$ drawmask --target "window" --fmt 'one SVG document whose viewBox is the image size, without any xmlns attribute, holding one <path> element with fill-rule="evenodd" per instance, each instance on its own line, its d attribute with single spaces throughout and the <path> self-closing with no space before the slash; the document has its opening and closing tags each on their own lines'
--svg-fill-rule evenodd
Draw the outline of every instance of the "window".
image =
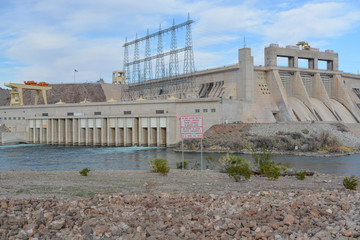
<svg viewBox="0 0 360 240">
<path fill-rule="evenodd" d="M 359 99 L 360 97 L 360 92 L 359 88 L 353 88 L 353 90 L 357 96 Z"/>
<path fill-rule="evenodd" d="M 11 120 L 11 117 L 9 117 L 9 120 Z"/>
<path fill-rule="evenodd" d="M 25 120 L 25 117 L 23 117 L 23 120 Z"/>
<path fill-rule="evenodd" d="M 18 117 L 18 120 L 21 120 L 21 117 Z"/>
<path fill-rule="evenodd" d="M 208 109 L 203 109 L 204 114 L 205 113 L 208 112 Z"/>
<path fill-rule="evenodd" d="M 94 115 L 101 115 L 101 112 L 94 112 Z"/>
<path fill-rule="evenodd" d="M 67 116 L 74 116 L 74 113 L 73 112 L 69 112 L 68 111 Z"/>
<path fill-rule="evenodd" d="M 210 112 L 216 112 L 216 109 L 214 108 L 210 110 L 212 111 Z"/>
<path fill-rule="evenodd" d="M 4 120 L 7 120 L 6 116 L 5 118 L 4 116 Z"/>
<path fill-rule="evenodd" d="M 42 113 L 42 116 L 48 116 L 48 113 Z"/>
<path fill-rule="evenodd" d="M 156 110 L 156 114 L 164 114 L 164 110 Z"/>
<path fill-rule="evenodd" d="M 131 113 L 131 111 L 124 111 L 124 115 L 130 115 Z"/>
<path fill-rule="evenodd" d="M 200 109 L 195 109 L 195 112 L 198 113 L 200 112 Z"/>
</svg>

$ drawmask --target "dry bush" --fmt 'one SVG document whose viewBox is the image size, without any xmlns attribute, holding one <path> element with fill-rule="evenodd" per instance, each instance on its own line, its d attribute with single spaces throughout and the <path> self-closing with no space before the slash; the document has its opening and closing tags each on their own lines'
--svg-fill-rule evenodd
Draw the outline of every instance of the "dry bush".
<svg viewBox="0 0 360 240">
<path fill-rule="evenodd" d="M 344 125 L 340 123 L 334 123 L 336 124 L 331 124 L 335 126 L 336 126 L 338 131 L 343 132 L 349 132 L 348 128 Z"/>
<path fill-rule="evenodd" d="M 331 152 L 339 152 L 340 150 L 341 145 L 338 139 L 334 136 L 333 136 L 328 132 L 322 132 L 316 135 L 312 135 L 312 138 L 309 138 L 307 143 L 308 145 L 308 150 L 311 151 L 317 151 L 320 149 L 326 149 Z"/>
<path fill-rule="evenodd" d="M 274 137 L 264 136 L 256 136 L 249 140 L 254 143 L 256 149 L 257 148 L 268 148 L 266 149 L 273 148 L 276 144 Z"/>
</svg>

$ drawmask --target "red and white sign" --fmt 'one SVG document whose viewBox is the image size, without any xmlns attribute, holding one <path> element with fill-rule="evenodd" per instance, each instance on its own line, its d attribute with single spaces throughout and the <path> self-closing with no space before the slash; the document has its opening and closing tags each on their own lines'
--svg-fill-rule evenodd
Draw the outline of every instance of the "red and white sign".
<svg viewBox="0 0 360 240">
<path fill-rule="evenodd" d="M 181 138 L 184 139 L 188 139 L 203 138 L 203 117 L 194 115 L 195 116 L 184 116 L 180 117 L 180 128 Z"/>
</svg>

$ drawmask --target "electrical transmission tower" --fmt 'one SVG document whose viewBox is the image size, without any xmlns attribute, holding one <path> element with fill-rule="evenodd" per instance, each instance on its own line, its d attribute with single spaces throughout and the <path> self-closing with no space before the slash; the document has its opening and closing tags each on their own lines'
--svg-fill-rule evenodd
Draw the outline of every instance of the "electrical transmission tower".
<svg viewBox="0 0 360 240">
<path fill-rule="evenodd" d="M 134 41 L 127 42 L 125 39 L 124 50 L 124 69 L 128 77 L 131 77 L 128 82 L 129 84 L 138 83 L 145 81 L 156 79 L 164 79 L 168 77 L 172 79 L 178 76 L 182 79 L 181 74 L 188 75 L 195 71 L 192 42 L 191 25 L 195 22 L 190 19 L 190 15 L 188 15 L 188 20 L 180 24 L 175 25 L 175 20 L 173 20 L 172 26 L 162 30 L 161 24 L 158 31 L 150 35 L 148 30 L 146 36 L 138 38 L 137 33 Z M 186 28 L 186 32 L 185 47 L 179 48 L 177 46 L 178 41 L 176 31 L 184 28 Z M 167 33 L 171 33 L 171 41 L 164 41 L 166 42 L 170 42 L 170 48 L 165 48 L 170 50 L 164 51 L 164 46 L 163 38 Z M 154 55 L 151 54 L 151 39 L 157 39 L 157 53 Z M 179 59 L 178 55 L 183 53 L 184 57 L 184 67 L 183 65 L 184 73 L 179 72 Z M 140 59 L 139 45 L 145 42 L 145 57 Z M 134 46 L 134 57 L 132 61 L 129 61 L 129 47 Z M 155 75 L 152 71 L 153 61 L 155 61 Z M 143 64 L 143 69 L 141 69 L 141 64 Z M 131 69 L 131 65 L 133 70 L 130 74 Z M 166 59 L 168 59 L 168 63 L 166 63 Z"/>
<path fill-rule="evenodd" d="M 156 67 L 156 73 L 155 78 L 157 79 L 164 78 L 165 76 L 165 67 L 163 49 L 163 43 L 162 34 L 158 34 L 158 41 L 157 50 Z M 160 23 L 159 32 L 161 32 L 161 25 Z"/>
<path fill-rule="evenodd" d="M 150 57 L 151 57 L 150 39 L 150 38 L 146 38 L 145 56 L 144 69 L 144 81 L 153 79 L 152 78 L 152 65 Z M 149 30 L 147 30 L 147 37 L 149 36 Z"/>
<path fill-rule="evenodd" d="M 171 48 L 169 66 L 169 77 L 171 77 L 179 75 L 179 71 L 178 54 L 176 53 L 177 45 L 176 31 L 175 24 L 175 20 L 173 20 L 173 26 L 171 32 Z"/>
<path fill-rule="evenodd" d="M 140 62 L 138 61 L 139 59 L 139 49 L 138 42 L 135 42 L 134 58 L 133 71 L 132 76 L 133 82 L 140 82 L 141 78 Z M 136 35 L 136 40 L 137 38 L 137 33 Z"/>
<path fill-rule="evenodd" d="M 189 25 L 186 25 L 186 37 L 185 48 L 184 65 L 184 74 L 189 74 L 195 71 L 194 60 L 193 49 L 192 45 L 192 41 L 191 24 L 187 24 Z M 190 21 L 190 14 L 188 14 L 188 21 Z"/>
<path fill-rule="evenodd" d="M 125 77 L 130 77 L 131 73 L 130 70 L 129 59 L 128 49 L 128 45 L 126 45 L 127 43 L 127 38 L 125 38 L 124 53 L 124 65 L 123 69 L 126 73 L 128 75 Z"/>
</svg>

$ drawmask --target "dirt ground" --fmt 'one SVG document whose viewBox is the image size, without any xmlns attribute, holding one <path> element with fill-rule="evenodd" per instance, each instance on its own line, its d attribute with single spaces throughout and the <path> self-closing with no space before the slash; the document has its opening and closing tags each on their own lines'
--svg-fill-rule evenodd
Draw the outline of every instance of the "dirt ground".
<svg viewBox="0 0 360 240">
<path fill-rule="evenodd" d="M 12 197 L 19 198 L 33 197 L 37 198 L 46 197 L 68 198 L 85 197 L 91 197 L 97 194 L 110 194 L 114 193 L 133 194 L 140 194 L 148 192 L 157 193 L 197 193 L 220 194 L 232 192 L 249 192 L 303 189 L 311 190 L 332 189 L 343 189 L 342 182 L 344 176 L 321 174 L 316 173 L 313 177 L 307 177 L 304 181 L 298 180 L 294 177 L 281 177 L 276 181 L 270 180 L 265 177 L 252 176 L 250 180 L 246 181 L 237 182 L 229 178 L 227 174 L 209 170 L 200 171 L 198 170 L 186 170 L 184 171 L 172 169 L 166 177 L 149 171 L 133 170 L 125 170 L 91 171 L 88 176 L 81 176 L 78 171 L 59 171 L 55 172 L 33 171 L 0 171 L 0 197 Z"/>
</svg>

